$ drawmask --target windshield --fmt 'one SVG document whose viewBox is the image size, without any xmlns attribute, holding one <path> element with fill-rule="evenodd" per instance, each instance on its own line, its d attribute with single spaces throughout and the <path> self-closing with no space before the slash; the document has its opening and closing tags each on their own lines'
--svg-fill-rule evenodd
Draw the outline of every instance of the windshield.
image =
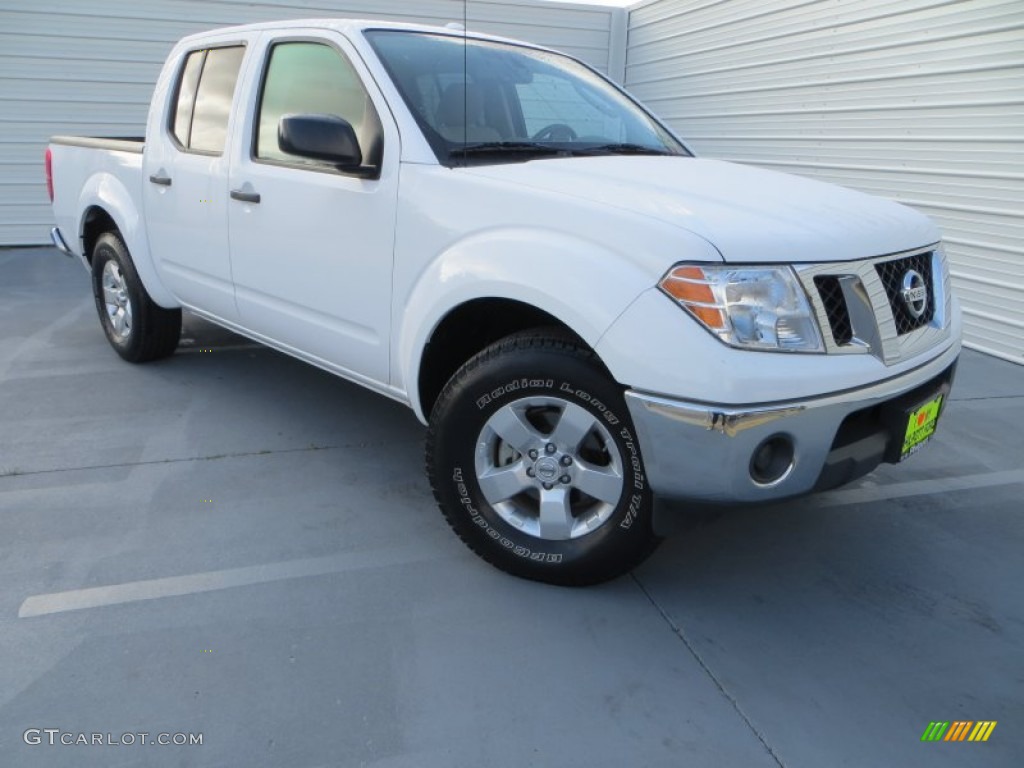
<svg viewBox="0 0 1024 768">
<path fill-rule="evenodd" d="M 440 161 L 447 165 L 522 161 L 540 158 L 604 154 L 647 154 L 689 156 L 686 150 L 670 133 L 627 96 L 584 65 L 566 56 L 521 46 L 446 35 L 392 30 L 373 30 L 365 33 Z"/>
</svg>

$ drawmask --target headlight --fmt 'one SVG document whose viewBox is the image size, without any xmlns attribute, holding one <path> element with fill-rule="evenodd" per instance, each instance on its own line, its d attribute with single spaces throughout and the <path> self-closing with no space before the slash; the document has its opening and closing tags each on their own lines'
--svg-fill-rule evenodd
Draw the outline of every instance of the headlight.
<svg viewBox="0 0 1024 768">
<path fill-rule="evenodd" d="M 682 265 L 672 268 L 659 283 L 659 287 L 723 342 L 738 347 L 764 350 L 822 352 L 824 348 L 818 325 L 805 293 L 791 268 L 787 266 L 755 267 L 741 267 L 724 265 Z"/>
</svg>

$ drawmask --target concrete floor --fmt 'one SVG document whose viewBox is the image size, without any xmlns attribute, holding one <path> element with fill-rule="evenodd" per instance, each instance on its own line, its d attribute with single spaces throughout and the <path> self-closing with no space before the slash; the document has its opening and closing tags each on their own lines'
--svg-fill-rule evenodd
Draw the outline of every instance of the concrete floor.
<svg viewBox="0 0 1024 768">
<path fill-rule="evenodd" d="M 139 367 L 120 362 L 102 337 L 82 267 L 48 248 L 0 252 L 0 766 L 373 766 L 390 767 L 659 766 L 1019 766 L 1024 752 L 1024 468 L 1024 368 L 965 352 L 953 398 L 934 445 L 901 467 L 887 466 L 850 489 L 775 507 L 729 511 L 670 541 L 634 575 L 586 591 L 553 588 L 509 578 L 473 557 L 449 531 L 434 504 L 422 472 L 422 428 L 406 409 L 315 369 L 189 319 L 186 344 L 170 360 Z M 29 727 L 77 734 L 202 733 L 202 746 L 96 745 L 25 744 Z M 921 743 L 921 734 L 931 720 L 997 720 L 987 743 Z"/>
</svg>

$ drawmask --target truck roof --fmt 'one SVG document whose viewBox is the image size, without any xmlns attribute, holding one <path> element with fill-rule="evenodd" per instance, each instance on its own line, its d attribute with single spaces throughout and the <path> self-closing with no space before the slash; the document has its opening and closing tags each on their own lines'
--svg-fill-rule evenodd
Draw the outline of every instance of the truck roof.
<svg viewBox="0 0 1024 768">
<path fill-rule="evenodd" d="M 189 44 L 200 42 L 207 38 L 235 32 L 299 29 L 314 27 L 332 29 L 342 33 L 359 33 L 372 29 L 389 29 L 407 31 L 436 33 L 461 36 L 465 34 L 469 38 L 517 44 L 542 49 L 544 47 L 511 38 L 470 31 L 450 27 L 422 24 L 364 19 L 330 18 L 306 18 L 254 23 L 211 29 L 182 38 L 180 43 Z M 453 20 L 453 23 L 462 24 L 460 20 Z"/>
</svg>

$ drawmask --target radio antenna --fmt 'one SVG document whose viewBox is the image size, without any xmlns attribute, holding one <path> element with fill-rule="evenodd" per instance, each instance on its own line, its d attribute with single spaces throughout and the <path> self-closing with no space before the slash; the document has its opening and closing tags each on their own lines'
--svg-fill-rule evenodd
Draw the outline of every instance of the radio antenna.
<svg viewBox="0 0 1024 768">
<path fill-rule="evenodd" d="M 464 67 L 463 90 L 464 103 L 463 114 L 464 125 L 463 128 L 463 165 L 465 166 L 467 162 L 467 153 L 466 148 L 468 144 L 468 92 L 469 88 L 468 73 L 468 0 L 463 0 L 463 27 L 464 49 Z"/>
</svg>

